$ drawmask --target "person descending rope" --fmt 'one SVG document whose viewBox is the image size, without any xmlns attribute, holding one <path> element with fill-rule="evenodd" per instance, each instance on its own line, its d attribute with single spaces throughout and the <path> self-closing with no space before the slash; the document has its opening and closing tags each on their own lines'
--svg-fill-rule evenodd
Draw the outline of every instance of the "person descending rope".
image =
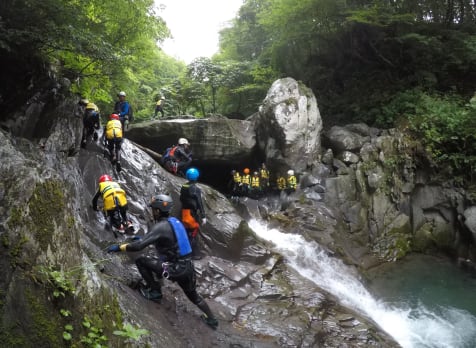
<svg viewBox="0 0 476 348">
<path fill-rule="evenodd" d="M 103 144 L 108 150 L 108 154 L 112 164 L 116 166 L 117 171 L 121 171 L 120 156 L 121 148 L 123 140 L 123 136 L 122 127 L 121 123 L 117 114 L 111 114 L 110 119 L 104 127 Z"/>
<path fill-rule="evenodd" d="M 98 211 L 98 201 L 100 197 L 102 197 L 103 203 L 103 208 L 106 218 L 108 218 L 110 226 L 122 233 L 128 232 L 129 233 L 134 233 L 134 228 L 132 223 L 128 218 L 127 214 L 128 206 L 126 194 L 119 184 L 113 181 L 112 177 L 104 173 L 98 180 L 98 189 L 92 200 L 92 206 L 93 210 Z"/>
<path fill-rule="evenodd" d="M 180 200 L 182 205 L 181 214 L 181 219 L 187 231 L 189 239 L 191 243 L 193 252 L 193 257 L 196 259 L 200 259 L 200 253 L 198 247 L 198 237 L 200 226 L 199 220 L 202 226 L 206 224 L 207 220 L 206 219 L 204 207 L 202 199 L 202 190 L 196 185 L 200 174 L 197 168 L 189 168 L 186 173 L 186 178 L 188 182 L 182 185 L 180 192 Z"/>
<path fill-rule="evenodd" d="M 143 255 L 137 258 L 135 263 L 145 283 L 145 287 L 140 287 L 141 294 L 149 300 L 159 301 L 163 298 L 160 279 L 164 278 L 178 283 L 189 300 L 197 306 L 203 313 L 200 318 L 208 325 L 215 330 L 218 326 L 218 321 L 203 298 L 196 291 L 196 277 L 193 262 L 190 257 L 191 253 L 191 247 L 183 224 L 177 219 L 169 216 L 173 206 L 173 200 L 169 195 L 159 194 L 152 197 L 149 206 L 152 210 L 155 224 L 143 239 L 129 243 L 119 244 L 114 244 L 108 247 L 107 252 L 113 252 L 128 251 L 133 252 L 140 251 L 151 245 L 155 246 L 157 256 Z"/>
<path fill-rule="evenodd" d="M 164 167 L 170 172 L 177 175 L 184 176 L 185 171 L 189 167 L 192 162 L 192 154 L 190 148 L 190 144 L 186 138 L 180 138 L 177 145 L 167 149 L 165 153 L 162 157 L 162 162 Z"/>
</svg>

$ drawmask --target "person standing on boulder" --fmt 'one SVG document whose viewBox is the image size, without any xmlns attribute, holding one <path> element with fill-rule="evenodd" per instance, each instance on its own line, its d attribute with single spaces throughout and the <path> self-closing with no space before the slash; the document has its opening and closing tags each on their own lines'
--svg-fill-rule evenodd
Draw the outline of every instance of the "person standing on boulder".
<svg viewBox="0 0 476 348">
<path fill-rule="evenodd" d="M 193 252 L 193 258 L 200 259 L 200 253 L 198 249 L 198 236 L 200 228 L 199 220 L 202 226 L 207 223 L 203 202 L 201 189 L 197 186 L 197 182 L 199 175 L 199 171 L 195 168 L 189 168 L 186 173 L 186 178 L 188 182 L 182 185 L 180 192 L 180 200 L 182 205 L 181 214 L 181 219 L 187 231 L 189 239 L 191 243 Z"/>
<path fill-rule="evenodd" d="M 218 321 L 203 298 L 196 291 L 196 276 L 191 254 L 191 247 L 183 225 L 178 219 L 169 216 L 173 206 L 173 200 L 169 195 L 159 194 L 152 197 L 149 207 L 151 208 L 155 223 L 151 230 L 143 238 L 130 243 L 114 244 L 108 247 L 107 252 L 113 252 L 128 251 L 133 252 L 140 251 L 151 245 L 156 246 L 157 256 L 142 255 L 135 262 L 139 272 L 146 284 L 146 288 L 140 288 L 141 294 L 149 300 L 160 301 L 162 296 L 160 279 L 165 278 L 178 284 L 190 301 L 196 305 L 203 313 L 201 317 L 204 322 L 215 330 L 218 326 Z"/>
<path fill-rule="evenodd" d="M 154 117 L 155 119 L 160 111 L 162 119 L 164 117 L 164 113 L 163 106 L 166 98 L 162 97 L 157 101 L 155 109 Z"/>
<path fill-rule="evenodd" d="M 126 99 L 126 94 L 124 91 L 120 91 L 117 96 L 118 96 L 118 102 L 117 100 L 114 106 L 114 113 L 119 115 L 119 118 L 121 122 L 123 131 L 125 131 L 127 127 L 126 126 L 129 121 L 129 117 L 130 107 L 129 103 Z"/>
</svg>

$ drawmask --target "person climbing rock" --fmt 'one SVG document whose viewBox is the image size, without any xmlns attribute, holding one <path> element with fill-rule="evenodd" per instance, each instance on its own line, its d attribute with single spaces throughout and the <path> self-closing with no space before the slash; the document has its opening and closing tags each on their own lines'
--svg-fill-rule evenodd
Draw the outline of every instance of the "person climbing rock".
<svg viewBox="0 0 476 348">
<path fill-rule="evenodd" d="M 87 99 L 82 99 L 81 103 L 84 107 L 83 125 L 83 129 L 81 145 L 82 148 L 85 148 L 87 143 L 88 139 L 92 137 L 93 141 L 98 141 L 98 135 L 96 131 L 100 128 L 100 114 L 99 109 L 95 104 L 91 102 Z"/>
<path fill-rule="evenodd" d="M 155 224 L 143 239 L 137 240 L 130 243 L 114 244 L 108 247 L 107 252 L 117 252 L 124 251 L 137 252 L 151 245 L 155 246 L 157 256 L 143 255 L 137 258 L 135 263 L 145 283 L 145 287 L 140 287 L 141 294 L 149 300 L 159 301 L 163 298 L 160 280 L 164 278 L 177 283 L 190 301 L 196 305 L 203 313 L 201 317 L 205 323 L 214 329 L 218 328 L 218 322 L 205 301 L 198 293 L 196 289 L 196 276 L 191 254 L 191 247 L 184 226 L 178 219 L 169 216 L 173 206 L 173 200 L 169 195 L 159 194 L 152 197 L 149 206 L 152 210 Z"/>
<path fill-rule="evenodd" d="M 120 155 L 123 138 L 122 125 L 119 119 L 119 115 L 115 114 L 111 114 L 110 119 L 107 123 L 104 128 L 103 137 L 104 137 L 103 142 L 104 146 L 108 149 L 108 154 L 112 164 L 116 166 L 117 171 L 121 171 Z"/>
<path fill-rule="evenodd" d="M 192 246 L 193 256 L 196 260 L 200 258 L 200 252 L 198 248 L 198 237 L 200 229 L 200 225 L 205 225 L 207 221 L 204 208 L 201 189 L 196 185 L 200 174 L 197 168 L 189 168 L 186 173 L 186 179 L 189 181 L 182 185 L 180 192 L 180 200 L 182 205 L 181 214 L 181 219 L 187 231 L 188 236 Z"/>
<path fill-rule="evenodd" d="M 100 176 L 98 183 L 98 189 L 92 200 L 92 206 L 93 210 L 98 211 L 98 201 L 100 197 L 102 197 L 103 203 L 103 210 L 106 216 L 109 220 L 110 226 L 122 233 L 128 232 L 133 234 L 134 228 L 132 223 L 128 218 L 127 214 L 128 206 L 126 193 L 117 182 L 114 182 L 111 176 L 106 174 Z"/>
</svg>

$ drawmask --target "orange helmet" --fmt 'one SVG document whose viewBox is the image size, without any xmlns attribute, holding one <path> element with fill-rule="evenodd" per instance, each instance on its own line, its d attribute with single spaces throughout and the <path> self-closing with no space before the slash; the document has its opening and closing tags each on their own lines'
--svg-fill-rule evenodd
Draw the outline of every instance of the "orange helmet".
<svg viewBox="0 0 476 348">
<path fill-rule="evenodd" d="M 120 119 L 118 114 L 111 114 L 109 118 L 111 119 L 109 120 L 116 119 L 114 120 L 118 120 Z"/>
<path fill-rule="evenodd" d="M 113 181 L 111 177 L 112 176 L 110 176 L 106 174 L 102 175 L 99 179 L 99 183 L 105 182 L 108 181 Z"/>
<path fill-rule="evenodd" d="M 242 171 L 246 174 L 249 174 L 250 173 L 250 169 L 248 168 L 246 168 Z"/>
</svg>

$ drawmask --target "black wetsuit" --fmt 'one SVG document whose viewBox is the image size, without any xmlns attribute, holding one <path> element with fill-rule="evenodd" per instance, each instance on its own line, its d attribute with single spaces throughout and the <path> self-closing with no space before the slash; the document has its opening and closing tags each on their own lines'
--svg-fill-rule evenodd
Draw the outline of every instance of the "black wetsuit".
<svg viewBox="0 0 476 348">
<path fill-rule="evenodd" d="M 139 251 L 150 245 L 155 245 L 158 256 L 140 256 L 136 261 L 137 268 L 145 281 L 148 287 L 161 292 L 161 285 L 154 277 L 154 272 L 158 279 L 162 279 L 165 271 L 168 273 L 168 279 L 177 282 L 191 302 L 201 309 L 208 317 L 214 318 L 207 304 L 200 295 L 196 292 L 196 277 L 191 255 L 187 255 L 180 257 L 178 245 L 174 230 L 167 220 L 167 217 L 161 217 L 146 235 L 143 239 L 127 244 L 125 251 Z"/>
</svg>

